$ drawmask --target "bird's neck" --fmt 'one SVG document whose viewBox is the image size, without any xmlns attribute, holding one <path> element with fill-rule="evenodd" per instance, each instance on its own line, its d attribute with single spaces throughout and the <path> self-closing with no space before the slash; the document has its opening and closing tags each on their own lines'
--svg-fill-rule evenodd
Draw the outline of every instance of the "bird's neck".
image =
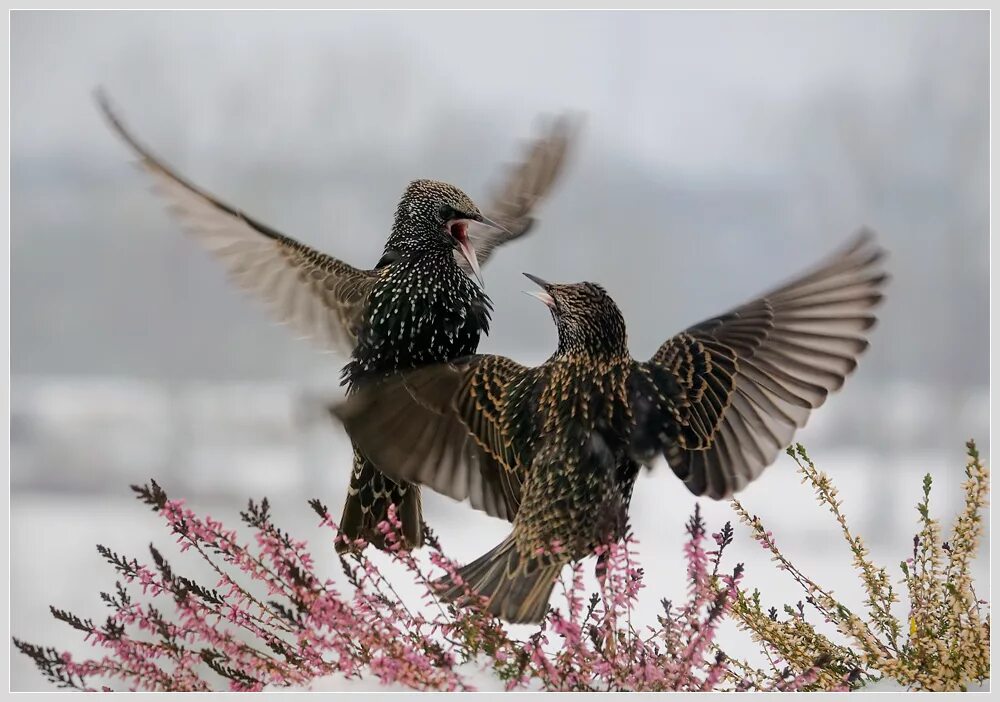
<svg viewBox="0 0 1000 702">
<path fill-rule="evenodd" d="M 386 250 L 391 248 L 402 253 L 417 252 L 450 252 L 452 247 L 446 238 L 442 235 L 439 224 L 417 222 L 405 217 L 400 217 L 398 213 L 386 244 Z"/>
<path fill-rule="evenodd" d="M 445 245 L 437 246 L 404 238 L 390 238 L 385 245 L 382 257 L 376 267 L 380 268 L 390 264 L 413 264 L 418 263 L 445 266 L 449 266 L 449 260 L 456 270 L 460 270 L 454 262 L 454 255 L 451 248 Z"/>
</svg>

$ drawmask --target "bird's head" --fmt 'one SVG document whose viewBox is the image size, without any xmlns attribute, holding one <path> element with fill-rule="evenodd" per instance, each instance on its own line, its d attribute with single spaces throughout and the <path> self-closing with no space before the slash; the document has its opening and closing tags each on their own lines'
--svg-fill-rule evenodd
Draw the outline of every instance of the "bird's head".
<svg viewBox="0 0 1000 702">
<path fill-rule="evenodd" d="M 619 308 L 603 287 L 594 283 L 586 282 L 567 284 L 555 284 L 526 273 L 524 275 L 541 287 L 541 291 L 525 291 L 530 295 L 542 301 L 550 310 L 558 332 L 558 354 L 585 354 L 593 356 L 616 356 L 628 353 L 626 328 L 624 319 Z"/>
<path fill-rule="evenodd" d="M 471 198 L 455 186 L 439 181 L 422 179 L 410 182 L 397 207 L 392 238 L 393 244 L 403 250 L 416 250 L 440 248 L 457 249 L 468 262 L 482 284 L 476 253 L 469 239 L 468 230 L 472 222 L 507 231 L 503 227 L 484 216 Z"/>
</svg>

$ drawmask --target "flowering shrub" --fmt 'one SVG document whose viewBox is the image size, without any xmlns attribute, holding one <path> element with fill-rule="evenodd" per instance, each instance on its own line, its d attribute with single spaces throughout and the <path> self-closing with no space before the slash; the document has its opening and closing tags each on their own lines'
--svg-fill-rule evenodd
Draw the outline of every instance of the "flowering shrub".
<svg viewBox="0 0 1000 702">
<path fill-rule="evenodd" d="M 503 624 L 477 606 L 442 605 L 432 596 L 434 578 L 409 552 L 396 548 L 390 554 L 424 588 L 424 607 L 404 602 L 386 576 L 360 551 L 341 558 L 346 588 L 316 574 L 304 544 L 272 524 L 267 500 L 249 504 L 241 519 L 254 532 L 254 545 L 241 543 L 236 532 L 208 517 L 200 518 L 153 483 L 132 490 L 163 518 L 183 548 L 209 563 L 219 580 L 210 588 L 182 575 L 151 545 L 149 563 L 127 558 L 99 545 L 98 552 L 121 576 L 114 593 L 100 594 L 113 613 L 101 624 L 52 607 L 52 615 L 81 631 L 101 655 L 85 660 L 15 639 L 15 643 L 55 685 L 80 689 L 109 689 L 112 684 L 135 690 L 210 690 L 223 684 L 232 690 L 259 690 L 266 686 L 305 686 L 317 678 L 338 674 L 350 678 L 368 675 L 414 689 L 467 690 L 473 687 L 458 668 L 470 660 L 489 670 L 511 690 L 528 686 L 559 690 L 693 690 L 774 687 L 797 688 L 814 681 L 818 669 L 800 676 L 734 675 L 714 640 L 717 627 L 733 605 L 742 568 L 720 575 L 722 554 L 733 538 L 729 524 L 712 537 L 713 548 L 708 550 L 705 526 L 697 510 L 687 525 L 688 600 L 680 608 L 665 600 L 655 626 L 636 627 L 631 616 L 642 586 L 642 570 L 634 563 L 634 539 L 601 548 L 606 564 L 599 593 L 586 596 L 580 563 L 564 582 L 564 605 L 549 611 L 541 628 L 524 642 L 510 638 Z M 432 565 L 454 576 L 457 565 L 444 556 L 435 537 L 427 534 Z M 310 502 L 324 527 L 337 539 L 335 522 L 322 503 Z M 381 526 L 390 544 L 398 543 L 399 522 L 394 514 Z"/>
<path fill-rule="evenodd" d="M 406 602 L 384 572 L 358 548 L 339 558 L 344 577 L 339 581 L 319 575 L 305 544 L 273 524 L 267 500 L 250 502 L 240 518 L 254 536 L 249 543 L 211 517 L 199 517 L 154 482 L 132 490 L 163 519 L 179 544 L 209 566 L 217 579 L 211 588 L 179 573 L 152 544 L 145 564 L 98 545 L 98 552 L 121 576 L 114 593 L 100 594 L 111 613 L 102 624 L 53 607 L 52 614 L 81 632 L 98 653 L 87 660 L 15 639 L 14 643 L 56 685 L 84 690 L 121 688 L 152 691 L 260 690 L 266 687 L 305 687 L 322 677 L 376 678 L 385 683 L 423 690 L 473 690 L 470 673 L 485 671 L 510 689 L 587 690 L 847 690 L 883 674 L 914 686 L 939 689 L 988 674 L 988 616 L 983 624 L 967 569 L 981 530 L 980 516 L 989 477 L 971 446 L 966 505 L 950 544 L 940 542 L 939 530 L 927 512 L 928 481 L 921 509 L 922 529 L 903 571 L 913 604 L 908 630 L 888 612 L 896 597 L 885 571 L 870 564 L 862 543 L 849 532 L 833 487 L 799 448 L 792 456 L 835 515 L 852 548 L 869 596 L 869 621 L 854 614 L 792 566 L 776 548 L 772 535 L 736 502 L 736 510 L 779 564 L 807 589 L 807 601 L 854 644 L 836 644 L 805 621 L 804 606 L 786 607 L 787 621 L 761 608 L 760 595 L 742 590 L 742 565 L 724 571 L 721 561 L 734 536 L 729 523 L 709 537 L 697 507 L 686 527 L 687 598 L 679 606 L 664 598 L 655 623 L 639 624 L 632 620 L 643 584 L 643 572 L 635 560 L 636 540 L 600 547 L 599 591 L 587 595 L 580 562 L 564 572 L 562 597 L 535 633 L 519 641 L 467 591 L 462 606 L 442 603 L 433 595 L 440 572 L 456 577 L 458 565 L 445 556 L 432 532 L 425 535 L 429 565 L 399 547 L 400 523 L 393 511 L 381 526 L 392 558 L 421 589 L 419 601 Z M 718 626 L 731 616 L 762 645 L 767 668 L 727 656 L 716 640 Z M 309 503 L 333 541 L 343 538 L 325 506 L 315 499 Z"/>
<path fill-rule="evenodd" d="M 814 489 L 818 502 L 832 513 L 852 553 L 853 563 L 865 591 L 866 614 L 852 612 L 790 562 L 778 548 L 773 535 L 736 500 L 733 507 L 761 545 L 772 553 L 772 559 L 805 590 L 805 601 L 848 642 L 838 645 L 805 620 L 806 609 L 801 602 L 795 608 L 785 605 L 783 620 L 774 607 L 764 613 L 759 592 L 738 592 L 733 611 L 741 626 L 768 650 L 790 662 L 794 668 L 814 668 L 817 657 L 824 660 L 814 689 L 826 689 L 849 671 L 850 679 L 870 682 L 887 676 L 906 688 L 922 690 L 962 690 L 989 677 L 989 612 L 982 609 L 989 604 L 976 595 L 969 568 L 982 536 L 982 513 L 988 501 L 989 471 L 982 462 L 974 442 L 967 443 L 967 457 L 964 506 L 953 525 L 951 541 L 942 541 L 940 522 L 930 516 L 931 476 L 923 478 L 923 499 L 917 506 L 920 530 L 913 538 L 913 553 L 899 564 L 909 601 L 909 613 L 904 623 L 891 610 L 900 599 L 885 568 L 874 565 L 862 540 L 851 531 L 841 510 L 842 504 L 829 477 L 817 469 L 801 444 L 788 449 L 804 479 Z"/>
</svg>

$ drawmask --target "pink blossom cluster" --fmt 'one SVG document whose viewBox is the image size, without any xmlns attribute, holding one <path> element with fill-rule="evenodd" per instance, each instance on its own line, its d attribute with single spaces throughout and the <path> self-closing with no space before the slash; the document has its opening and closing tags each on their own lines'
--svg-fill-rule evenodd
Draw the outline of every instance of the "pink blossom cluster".
<svg viewBox="0 0 1000 702">
<path fill-rule="evenodd" d="M 639 625 L 632 620 L 643 582 L 632 537 L 597 548 L 600 590 L 588 596 L 583 585 L 583 565 L 576 563 L 563 583 L 563 603 L 550 609 L 540 629 L 523 641 L 511 638 L 502 622 L 486 613 L 471 591 L 461 607 L 437 601 L 434 582 L 442 573 L 457 579 L 457 565 L 444 555 L 432 533 L 426 533 L 432 573 L 399 544 L 400 522 L 393 511 L 382 525 L 391 558 L 422 586 L 422 607 L 406 603 L 385 573 L 367 558 L 360 542 L 340 560 L 345 578 L 338 584 L 317 574 L 305 542 L 294 539 L 272 523 L 267 500 L 250 504 L 240 517 L 254 534 L 252 543 L 242 543 L 236 531 L 209 517 L 200 517 L 155 484 L 133 488 L 139 497 L 163 518 L 184 551 L 195 551 L 218 577 L 211 589 L 178 574 L 152 545 L 149 564 L 127 559 L 101 546 L 98 550 L 122 577 L 115 594 L 101 593 L 113 612 L 102 626 L 54 608 L 53 614 L 81 631 L 100 654 L 80 662 L 67 653 L 14 640 L 52 682 L 70 688 L 199 691 L 223 688 L 250 692 L 270 686 L 304 686 L 333 674 L 351 678 L 374 676 L 383 682 L 420 690 L 473 690 L 459 665 L 472 660 L 505 682 L 508 690 L 531 687 L 553 690 L 705 690 L 740 687 L 715 639 L 718 626 L 732 607 L 743 568 L 720 574 L 722 552 L 733 536 L 729 525 L 715 537 L 716 549 L 708 550 L 704 525 L 697 511 L 690 521 L 684 553 L 688 579 L 687 601 L 678 608 L 666 600 L 655 624 Z M 310 503 L 334 541 L 343 539 L 325 506 L 314 500 Z M 805 678 L 781 682 L 785 689 L 809 684 Z"/>
</svg>

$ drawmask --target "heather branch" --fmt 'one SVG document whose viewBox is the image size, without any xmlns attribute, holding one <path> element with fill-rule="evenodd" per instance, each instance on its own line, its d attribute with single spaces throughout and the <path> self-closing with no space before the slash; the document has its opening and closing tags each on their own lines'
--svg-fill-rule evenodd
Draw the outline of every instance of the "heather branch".
<svg viewBox="0 0 1000 702">
<path fill-rule="evenodd" d="M 876 660 L 883 655 L 886 647 L 874 635 L 863 620 L 834 598 L 832 594 L 822 588 L 791 563 L 778 548 L 771 533 L 766 530 L 758 517 L 750 515 L 737 500 L 732 500 L 733 508 L 740 517 L 741 521 L 750 527 L 756 540 L 772 554 L 772 559 L 779 564 L 779 568 L 789 573 L 807 593 L 806 601 L 820 612 L 826 620 L 835 624 L 841 633 L 853 639 L 863 651 L 862 659 L 866 662 Z M 758 634 L 763 627 L 757 626 Z"/>
<path fill-rule="evenodd" d="M 790 619 L 780 622 L 775 607 L 764 613 L 758 592 L 739 592 L 734 610 L 741 625 L 763 646 L 801 671 L 797 683 L 808 688 L 815 682 L 823 689 L 847 688 L 880 675 L 891 677 L 907 687 L 928 690 L 965 690 L 970 680 L 983 680 L 989 676 L 989 613 L 983 619 L 969 569 L 982 533 L 982 512 L 988 501 L 989 473 L 972 441 L 967 444 L 965 503 L 953 526 L 951 543 L 942 540 L 940 522 L 931 516 L 930 501 L 932 482 L 930 475 L 924 477 L 922 497 L 917 506 L 920 530 L 913 540 L 912 556 L 900 563 L 911 606 L 905 642 L 903 627 L 891 613 L 891 605 L 898 601 L 884 568 L 874 567 L 861 540 L 849 530 L 836 490 L 828 476 L 817 470 L 801 445 L 788 450 L 820 502 L 832 513 L 851 549 L 854 563 L 866 593 L 870 626 L 791 564 L 776 546 L 772 535 L 736 501 L 733 507 L 780 568 L 790 573 L 805 591 L 805 599 L 859 649 L 836 645 L 804 620 L 804 606 L 783 608 Z M 744 671 L 737 687 L 747 689 L 757 682 Z M 808 675 L 809 659 L 818 654 L 824 665 L 812 664 L 817 673 Z"/>
<path fill-rule="evenodd" d="M 585 593 L 580 561 L 561 582 L 565 607 L 550 607 L 540 629 L 525 640 L 516 640 L 470 588 L 429 530 L 424 534 L 430 563 L 466 591 L 464 596 L 447 605 L 436 598 L 435 580 L 414 554 L 402 548 L 401 527 L 394 509 L 380 526 L 391 560 L 422 588 L 422 610 L 403 599 L 396 577 L 377 567 L 362 551 L 366 544 L 345 539 L 320 501 L 309 501 L 323 528 L 334 531 L 334 542 L 352 546 L 352 556 L 341 559 L 347 590 L 342 596 L 331 580 L 318 577 L 306 544 L 272 524 L 268 500 L 250 501 L 240 518 L 255 534 L 256 549 L 238 542 L 237 535 L 209 517 L 199 518 L 154 483 L 134 489 L 141 500 L 160 513 L 183 547 L 208 562 L 220 579 L 213 590 L 178 574 L 153 546 L 151 567 L 99 547 L 100 554 L 128 583 L 138 581 L 144 597 L 173 606 L 180 620 L 176 625 L 153 604 L 140 604 L 119 581 L 114 594 L 100 594 L 113 613 L 100 629 L 91 620 L 54 608 L 52 613 L 108 654 L 79 664 L 68 655 L 14 640 L 53 684 L 91 690 L 90 678 L 114 679 L 133 689 L 206 690 L 220 677 L 232 690 L 259 690 L 267 686 L 306 685 L 317 678 L 336 674 L 352 678 L 368 675 L 413 689 L 472 689 L 458 663 L 475 660 L 515 690 L 533 684 L 549 690 L 845 690 L 873 677 L 873 669 L 931 690 L 952 687 L 971 676 L 988 674 L 988 618 L 980 623 L 978 602 L 967 571 L 982 529 L 979 514 L 988 490 L 988 474 L 970 448 L 965 509 L 956 522 L 951 544 L 943 543 L 929 512 L 929 483 L 921 507 L 922 528 L 904 575 L 915 598 L 911 618 L 922 623 L 936 617 L 938 642 L 929 642 L 918 625 L 904 645 L 895 645 L 893 629 L 880 623 L 894 597 L 843 519 L 835 489 L 801 451 L 800 468 L 833 514 L 853 551 L 866 590 L 874 629 L 787 561 L 761 523 L 736 503 L 736 511 L 776 562 L 806 590 L 805 600 L 862 650 L 835 644 L 805 621 L 806 604 L 765 611 L 758 594 L 741 590 L 742 566 L 723 568 L 723 553 L 734 538 L 730 523 L 713 535 L 715 550 L 706 550 L 707 530 L 697 509 L 689 522 L 683 554 L 687 575 L 687 597 L 676 605 L 664 597 L 657 625 L 635 626 L 634 613 L 644 582 L 632 535 L 596 548 L 599 592 Z M 769 672 L 727 656 L 716 640 L 719 624 L 731 614 L 761 647 Z M 276 599 L 258 598 L 239 578 L 262 582 Z M 150 634 L 151 641 L 137 639 L 134 630 Z"/>
<path fill-rule="evenodd" d="M 868 551 L 861 539 L 853 535 L 841 510 L 842 501 L 838 499 L 838 491 L 828 476 L 817 469 L 801 443 L 788 448 L 787 452 L 796 462 L 803 477 L 803 482 L 808 481 L 812 486 L 821 502 L 826 505 L 840 526 L 843 536 L 853 555 L 853 560 L 867 595 L 865 602 L 869 607 L 869 614 L 876 627 L 886 636 L 889 647 L 898 655 L 898 641 L 901 629 L 901 625 L 891 611 L 892 605 L 898 601 L 885 568 L 876 568 L 870 560 Z"/>
</svg>

